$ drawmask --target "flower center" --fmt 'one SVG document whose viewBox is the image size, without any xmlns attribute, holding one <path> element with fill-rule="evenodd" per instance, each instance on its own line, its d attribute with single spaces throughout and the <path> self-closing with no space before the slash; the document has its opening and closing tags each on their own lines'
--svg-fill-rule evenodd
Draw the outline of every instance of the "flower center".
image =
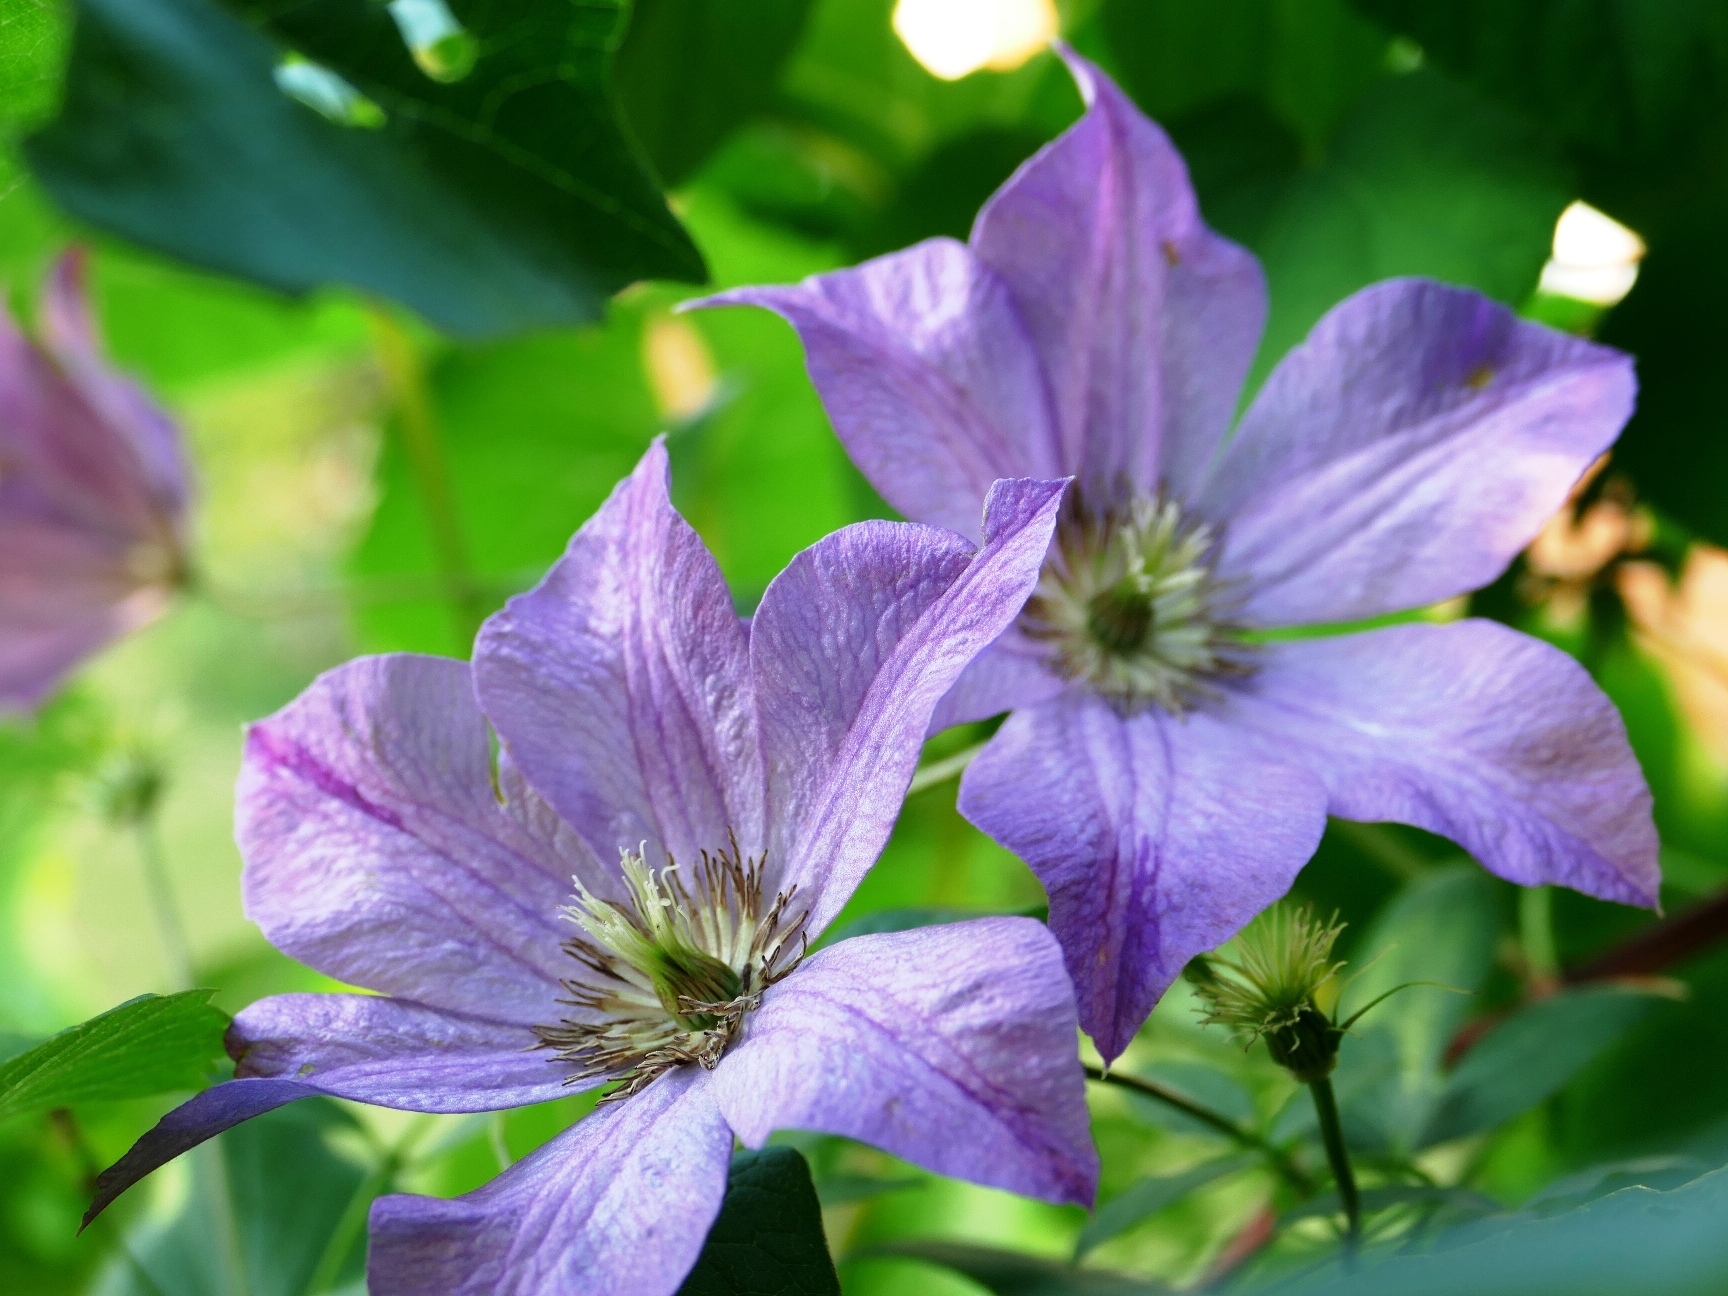
<svg viewBox="0 0 1728 1296">
<path fill-rule="evenodd" d="M 577 880 L 575 902 L 560 911 L 581 930 L 562 946 L 582 968 L 562 984 L 572 997 L 559 1001 L 579 1011 L 555 1025 L 536 1028 L 541 1046 L 555 1050 L 558 1060 L 574 1064 L 571 1081 L 602 1076 L 622 1083 L 602 1101 L 634 1095 L 665 1070 L 692 1062 L 711 1069 L 740 1032 L 745 1015 L 759 1005 L 762 991 L 793 971 L 805 953 L 804 914 L 787 916 L 795 888 L 780 894 L 764 909 L 761 858 L 746 861 L 733 841 L 728 849 L 704 853 L 689 871 L 673 861 L 657 871 L 645 863 L 642 853 L 621 852 L 621 870 L 629 898 L 626 904 L 600 899 Z"/>
<path fill-rule="evenodd" d="M 1214 538 L 1206 525 L 1185 518 L 1173 500 L 1135 496 L 1119 507 L 1096 509 L 1074 487 L 1038 584 L 1020 619 L 1024 633 L 1049 647 L 1051 666 L 1065 678 L 1081 681 L 1125 714 L 1156 705 L 1178 715 L 1214 678 L 1250 669 L 1240 631 L 1221 614 L 1222 592 L 1210 569 Z"/>
</svg>

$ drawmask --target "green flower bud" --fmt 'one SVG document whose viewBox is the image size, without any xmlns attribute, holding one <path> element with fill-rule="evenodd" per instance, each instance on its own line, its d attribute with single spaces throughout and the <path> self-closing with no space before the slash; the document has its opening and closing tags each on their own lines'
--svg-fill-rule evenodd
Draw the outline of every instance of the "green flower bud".
<svg viewBox="0 0 1728 1296">
<path fill-rule="evenodd" d="M 1201 1024 L 1224 1024 L 1248 1045 L 1262 1038 L 1273 1060 L 1305 1084 L 1327 1077 L 1334 1067 L 1343 1030 L 1321 1005 L 1336 1001 L 1336 978 L 1344 963 L 1331 960 L 1332 949 L 1344 925 L 1335 919 L 1319 923 L 1306 907 L 1298 909 L 1280 905 L 1266 911 L 1238 936 L 1232 958 L 1216 954 L 1195 959 L 1184 972 L 1205 1009 Z"/>
</svg>

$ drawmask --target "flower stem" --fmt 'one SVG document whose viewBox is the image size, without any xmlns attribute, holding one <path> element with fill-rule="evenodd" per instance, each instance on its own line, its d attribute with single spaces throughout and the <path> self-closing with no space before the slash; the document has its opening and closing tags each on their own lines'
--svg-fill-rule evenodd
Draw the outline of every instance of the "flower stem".
<svg viewBox="0 0 1728 1296">
<path fill-rule="evenodd" d="M 171 991 L 184 991 L 194 987 L 188 939 L 174 897 L 161 846 L 155 811 L 151 810 L 133 820 L 133 831 L 141 862 L 141 872 L 157 929 Z"/>
<path fill-rule="evenodd" d="M 1560 986 L 1560 968 L 1555 941 L 1552 916 L 1552 888 L 1545 886 L 1522 888 L 1519 893 L 1519 914 L 1520 944 L 1526 965 L 1532 992 L 1538 995 L 1551 993 Z"/>
<path fill-rule="evenodd" d="M 431 530 L 438 565 L 460 646 L 470 646 L 483 618 L 483 610 L 440 442 L 434 410 L 421 359 L 412 339 L 381 307 L 370 312 L 378 353 L 397 412 L 396 423 Z"/>
<path fill-rule="evenodd" d="M 1314 1183 L 1285 1152 L 1257 1133 L 1155 1081 L 1088 1065 L 1084 1068 L 1087 1077 L 1095 1082 L 1118 1085 L 1164 1103 L 1211 1127 L 1242 1146 L 1264 1155 L 1276 1173 L 1301 1195 L 1312 1195 Z"/>
<path fill-rule="evenodd" d="M 1338 1109 L 1330 1079 L 1323 1077 L 1309 1083 L 1324 1144 L 1347 1220 L 1347 1245 L 1353 1247 L 1360 1236 L 1360 1202 L 1352 1168 L 1344 1141 Z"/>
</svg>

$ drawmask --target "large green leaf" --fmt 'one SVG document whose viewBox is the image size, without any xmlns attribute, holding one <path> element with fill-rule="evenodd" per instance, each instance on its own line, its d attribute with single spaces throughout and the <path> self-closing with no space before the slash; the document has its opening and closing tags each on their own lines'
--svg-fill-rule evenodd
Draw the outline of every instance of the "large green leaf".
<svg viewBox="0 0 1728 1296">
<path fill-rule="evenodd" d="M 614 78 L 631 131 L 653 161 L 663 182 L 674 186 L 688 177 L 731 130 L 773 102 L 779 70 L 802 31 L 812 0 L 636 0 L 628 32 L 617 56 Z"/>
<path fill-rule="evenodd" d="M 1127 87 L 1156 118 L 1172 118 L 1240 95 L 1257 98 L 1302 139 L 1312 157 L 1322 154 L 1334 129 L 1354 102 L 1387 72 L 1387 34 L 1352 11 L 1345 0 L 1219 0 L 1203 6 L 1184 0 L 1105 0 L 1101 21 Z"/>
<path fill-rule="evenodd" d="M 807 1163 L 795 1148 L 770 1145 L 756 1151 L 746 1150 L 733 1154 L 725 1199 L 694 1267 L 679 1290 L 680 1296 L 839 1296 L 840 1288 L 822 1227 L 821 1209 Z"/>
<path fill-rule="evenodd" d="M 1566 165 L 1534 129 L 1434 72 L 1418 71 L 1380 83 L 1350 112 L 1320 169 L 1301 174 L 1278 199 L 1256 248 L 1268 273 L 1271 311 L 1259 364 L 1260 372 L 1302 338 L 1322 313 L 1355 290 L 1389 277 L 1416 274 L 1470 287 L 1518 306 L 1531 294 L 1549 252 L 1555 220 L 1574 193 Z"/>
<path fill-rule="evenodd" d="M 1728 1172 L 1721 1169 L 1668 1192 L 1633 1186 L 1551 1219 L 1524 1213 L 1492 1216 L 1442 1232 L 1424 1247 L 1418 1237 L 1336 1259 L 1282 1282 L 1249 1289 L 1284 1296 L 1465 1296 L 1625 1296 L 1714 1296 L 1728 1288 Z"/>
<path fill-rule="evenodd" d="M 1496 1027 L 1469 1051 L 1447 1078 L 1419 1139 L 1423 1146 L 1479 1132 L 1508 1121 L 1551 1095 L 1628 1031 L 1652 1006 L 1652 996 L 1635 988 L 1609 984 L 1569 990 L 1529 1005 Z"/>
<path fill-rule="evenodd" d="M 1728 7 L 1715 0 L 1353 0 L 1360 9 L 1414 38 L 1433 61 L 1466 78 L 1500 101 L 1546 123 L 1588 154 L 1655 154 L 1705 128 L 1728 100 Z"/>
<path fill-rule="evenodd" d="M 353 1143 L 359 1130 L 354 1117 L 326 1098 L 296 1103 L 246 1122 L 189 1155 L 184 1165 L 192 1183 L 177 1212 L 167 1220 L 146 1219 L 131 1231 L 127 1246 L 136 1263 L 114 1260 L 94 1296 L 232 1296 L 241 1289 L 253 1296 L 320 1296 L 361 1277 L 365 1251 L 365 1212 L 372 1198 L 389 1185 L 333 1148 L 334 1135 Z M 232 1221 L 234 1245 L 224 1243 L 227 1221 Z"/>
<path fill-rule="evenodd" d="M 1141 1180 L 1098 1208 L 1093 1217 L 1082 1230 L 1075 1247 L 1075 1259 L 1080 1259 L 1089 1251 L 1219 1178 L 1260 1163 L 1260 1156 L 1252 1153 L 1239 1153 L 1212 1159 L 1173 1175 L 1149 1177 Z"/>
<path fill-rule="evenodd" d="M 97 1101 L 114 1101 L 203 1086 L 212 1061 L 223 1056 L 222 1040 L 229 1018 L 207 1003 L 214 991 L 194 990 L 168 996 L 144 995 L 69 1029 L 0 1065 L 0 1119 L 22 1113 Z"/>
<path fill-rule="evenodd" d="M 703 280 L 703 261 L 668 210 L 619 125 L 605 80 L 626 0 L 567 6 L 524 0 L 455 0 L 451 8 L 477 42 L 479 59 L 465 76 L 440 82 L 417 64 L 388 7 L 365 0 L 303 0 L 287 5 L 247 0 L 80 0 L 62 114 L 26 146 L 30 165 L 57 201 L 84 220 L 184 259 L 295 293 L 335 281 L 400 301 L 450 333 L 483 336 L 593 319 L 610 292 L 645 276 Z M 277 67 L 291 51 L 336 73 L 375 107 L 338 124 L 277 87 Z"/>
</svg>

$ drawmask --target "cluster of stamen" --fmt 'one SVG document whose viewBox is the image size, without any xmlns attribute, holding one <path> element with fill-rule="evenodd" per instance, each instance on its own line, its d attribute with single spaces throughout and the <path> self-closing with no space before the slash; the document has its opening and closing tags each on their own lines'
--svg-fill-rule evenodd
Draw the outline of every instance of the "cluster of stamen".
<svg viewBox="0 0 1728 1296">
<path fill-rule="evenodd" d="M 733 841 L 729 849 L 703 853 L 692 867 L 670 861 L 657 871 L 646 864 L 643 852 L 621 852 L 621 870 L 629 902 L 602 900 L 576 879 L 576 900 L 560 912 L 581 930 L 562 945 L 583 970 L 562 984 L 571 997 L 559 1001 L 579 1011 L 570 1018 L 536 1030 L 540 1043 L 572 1066 L 570 1082 L 601 1076 L 620 1083 L 602 1101 L 631 1096 L 668 1069 L 692 1063 L 712 1069 L 739 1033 L 746 1014 L 758 1006 L 762 992 L 792 971 L 806 952 L 805 913 L 790 913 L 795 886 L 763 907 L 763 856 L 747 860 Z"/>
<path fill-rule="evenodd" d="M 1088 501 L 1073 487 L 1038 585 L 1021 616 L 1022 631 L 1049 647 L 1051 665 L 1062 677 L 1082 682 L 1126 715 L 1153 705 L 1178 714 L 1209 689 L 1208 680 L 1250 669 L 1239 628 L 1223 616 L 1223 590 L 1210 571 L 1215 539 L 1206 525 L 1186 518 L 1174 500 L 1133 495 L 1121 505 L 1098 509 Z"/>
</svg>

